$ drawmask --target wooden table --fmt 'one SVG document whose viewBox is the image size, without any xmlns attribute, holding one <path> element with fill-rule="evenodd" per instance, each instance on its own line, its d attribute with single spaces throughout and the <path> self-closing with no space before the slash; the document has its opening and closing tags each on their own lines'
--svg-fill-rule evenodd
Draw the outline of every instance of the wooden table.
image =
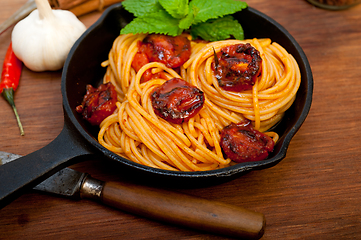
<svg viewBox="0 0 361 240">
<path fill-rule="evenodd" d="M 305 1 L 284 1 L 248 0 L 248 5 L 268 15 L 284 26 L 296 39 L 308 57 L 314 76 L 314 93 L 313 102 L 309 116 L 291 142 L 286 158 L 274 167 L 259 171 L 252 172 L 235 180 L 219 185 L 196 189 L 173 189 L 176 191 L 240 206 L 265 214 L 267 221 L 266 231 L 262 239 L 361 239 L 361 211 L 360 207 L 361 189 L 360 164 L 361 146 L 360 141 L 361 127 L 361 5 L 342 11 L 330 11 L 317 8 Z M 226 238 L 161 223 L 119 211 L 88 200 L 75 201 L 43 194 L 30 192 L 0 210 L 0 239 L 181 239 L 226 239 Z M 0 98 L 0 150 L 25 155 L 41 148 L 53 140 L 60 132 L 63 126 L 62 99 L 60 89 L 61 71 L 36 73 L 24 68 L 20 86 L 15 95 L 15 100 L 25 131 L 25 136 L 20 136 L 12 110 L 4 100 Z M 71 167 L 91 174 L 98 179 L 107 180 L 119 180 L 117 173 L 107 162 L 92 160 Z M 9 1 L 1 0 L 0 22 L 4 21 L 27 0 L 17 0 Z M 2 61 L 11 38 L 11 29 L 0 36 L 0 61 Z M 101 12 L 94 12 L 81 17 L 80 20 L 89 26 L 99 18 Z"/>
</svg>

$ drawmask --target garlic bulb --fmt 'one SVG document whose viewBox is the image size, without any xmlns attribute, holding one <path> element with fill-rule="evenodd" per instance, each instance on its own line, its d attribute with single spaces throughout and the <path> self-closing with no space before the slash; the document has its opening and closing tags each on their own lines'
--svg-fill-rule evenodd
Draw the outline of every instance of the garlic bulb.
<svg viewBox="0 0 361 240">
<path fill-rule="evenodd" d="M 12 33 L 12 44 L 15 55 L 23 62 L 25 66 L 34 71 L 44 71 L 49 70 L 53 71 L 61 69 L 72 46 L 75 42 L 86 29 L 85 25 L 77 19 L 77 18 L 72 12 L 65 10 L 52 10 L 48 1 L 49 0 L 35 0 L 37 7 L 31 14 L 16 24 Z"/>
</svg>

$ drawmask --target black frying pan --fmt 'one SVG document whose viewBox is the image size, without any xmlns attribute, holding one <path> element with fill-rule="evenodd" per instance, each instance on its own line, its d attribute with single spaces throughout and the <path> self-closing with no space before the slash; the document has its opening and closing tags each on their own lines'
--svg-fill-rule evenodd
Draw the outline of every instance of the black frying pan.
<svg viewBox="0 0 361 240">
<path fill-rule="evenodd" d="M 97 22 L 86 31 L 74 45 L 70 52 L 63 68 L 61 88 L 63 97 L 64 119 L 64 128 L 57 138 L 40 150 L 0 167 L 0 207 L 4 206 L 21 194 L 22 190 L 30 189 L 48 177 L 61 169 L 78 162 L 95 157 L 112 160 L 118 163 L 119 169 L 129 173 L 138 179 L 157 180 L 179 186 L 188 186 L 188 182 L 195 186 L 210 185 L 234 179 L 249 171 L 267 168 L 275 165 L 284 158 L 291 139 L 301 126 L 305 119 L 311 106 L 313 87 L 313 78 L 308 61 L 302 49 L 291 35 L 281 26 L 271 18 L 251 8 L 246 9 L 234 15 L 244 28 L 245 38 L 263 38 L 268 37 L 282 45 L 286 50 L 294 56 L 299 65 L 302 76 L 301 85 L 294 103 L 274 130 L 279 134 L 280 138 L 273 152 L 268 159 L 257 162 L 242 163 L 222 169 L 202 172 L 180 172 L 156 169 L 138 164 L 118 156 L 100 145 L 96 140 L 99 129 L 88 124 L 75 110 L 76 106 L 80 104 L 85 93 L 85 85 L 90 84 L 97 86 L 100 82 L 106 70 L 99 65 L 102 61 L 106 60 L 114 39 L 119 35 L 120 30 L 134 17 L 123 9 L 121 4 L 117 4 L 108 8 Z"/>
</svg>

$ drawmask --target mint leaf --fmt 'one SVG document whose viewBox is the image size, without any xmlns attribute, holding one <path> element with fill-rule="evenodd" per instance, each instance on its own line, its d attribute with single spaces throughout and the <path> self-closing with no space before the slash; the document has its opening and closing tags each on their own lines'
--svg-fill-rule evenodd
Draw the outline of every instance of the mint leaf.
<svg viewBox="0 0 361 240">
<path fill-rule="evenodd" d="M 179 24 L 179 28 L 184 29 L 189 29 L 190 27 L 193 23 L 196 15 L 199 10 L 199 9 L 194 6 L 191 8 L 190 8 L 188 13 L 186 17 L 180 20 Z"/>
<path fill-rule="evenodd" d="M 160 5 L 173 17 L 179 19 L 180 19 L 186 16 L 188 12 L 188 0 L 159 0 Z"/>
<path fill-rule="evenodd" d="M 122 4 L 126 10 L 132 13 L 137 17 L 141 17 L 146 15 L 150 13 L 158 12 L 158 11 L 163 9 L 161 5 L 159 4 L 158 0 L 126 0 L 122 2 Z"/>
<path fill-rule="evenodd" d="M 226 17 L 215 19 L 217 20 L 209 20 L 204 23 L 200 23 L 196 25 L 192 26 L 191 31 L 192 38 L 195 39 L 198 37 L 200 37 L 205 40 L 210 41 L 217 41 L 227 39 L 232 36 L 237 39 L 242 40 L 244 39 L 244 35 L 242 27 L 232 16 L 226 16 Z"/>
<path fill-rule="evenodd" d="M 196 16 L 194 22 L 196 24 L 198 23 L 207 21 L 209 19 L 213 19 L 225 16 L 226 15 L 232 14 L 241 10 L 247 7 L 247 4 L 244 2 L 236 0 L 193 0 L 189 3 L 190 8 L 194 6 L 198 8 L 200 10 L 199 11 Z"/>
<path fill-rule="evenodd" d="M 134 33 L 132 34 L 139 33 L 152 33 L 167 34 L 172 36 L 176 36 L 182 33 L 182 29 L 178 28 L 179 20 L 174 18 L 164 10 L 159 11 L 154 13 L 150 13 L 144 16 L 136 18 L 128 24 L 122 29 L 120 33 L 123 34 Z"/>
<path fill-rule="evenodd" d="M 200 37 L 206 40 L 211 41 L 224 40 L 232 36 L 238 39 L 244 39 L 243 30 L 240 24 L 229 15 L 242 10 L 247 7 L 247 4 L 238 0 L 193 0 L 189 2 L 189 0 L 125 0 L 123 3 L 124 8 L 135 15 L 135 18 L 121 30 L 121 34 L 153 33 L 164 34 L 174 36 L 180 35 L 184 30 L 189 31 L 194 39 Z"/>
</svg>

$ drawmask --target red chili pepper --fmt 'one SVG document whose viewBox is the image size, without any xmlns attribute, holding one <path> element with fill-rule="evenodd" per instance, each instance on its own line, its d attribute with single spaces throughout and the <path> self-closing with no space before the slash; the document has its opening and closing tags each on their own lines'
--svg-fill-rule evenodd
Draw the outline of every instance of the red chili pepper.
<svg viewBox="0 0 361 240">
<path fill-rule="evenodd" d="M 16 117 L 20 130 L 21 135 L 24 135 L 24 131 L 14 102 L 14 93 L 18 86 L 22 70 L 23 64 L 15 55 L 12 49 L 12 43 L 10 43 L 4 60 L 2 72 L 1 77 L 0 88 L 0 92 L 12 107 Z"/>
</svg>

